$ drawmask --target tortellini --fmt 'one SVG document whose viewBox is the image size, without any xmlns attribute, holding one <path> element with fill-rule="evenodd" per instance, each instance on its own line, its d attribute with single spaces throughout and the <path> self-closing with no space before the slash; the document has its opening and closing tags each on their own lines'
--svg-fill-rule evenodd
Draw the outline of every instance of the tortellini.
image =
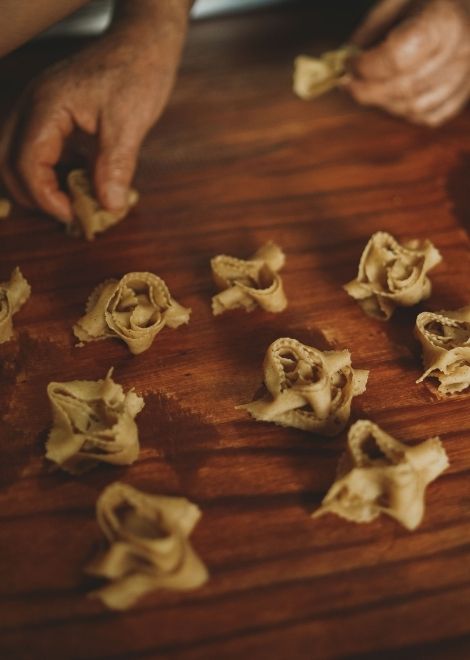
<svg viewBox="0 0 470 660">
<path fill-rule="evenodd" d="M 309 100 L 319 96 L 329 91 L 337 86 L 341 78 L 346 73 L 346 63 L 349 58 L 359 52 L 356 46 L 350 45 L 346 45 L 339 49 L 323 53 L 319 58 L 301 55 L 294 60 L 293 92 L 303 100 Z"/>
<path fill-rule="evenodd" d="M 348 456 L 341 461 L 338 477 L 326 495 L 319 510 L 314 513 L 313 518 L 328 513 L 333 513 L 350 521 L 358 523 L 371 522 L 384 513 L 395 519 L 409 530 L 413 530 L 421 523 L 425 509 L 425 488 L 449 466 L 448 457 L 438 437 L 434 437 L 414 446 L 408 446 L 396 440 L 370 421 L 361 419 L 350 428 L 348 438 Z"/>
<path fill-rule="evenodd" d="M 420 382 L 429 377 L 439 379 L 438 392 L 445 395 L 459 393 L 470 387 L 470 305 L 455 311 L 427 312 L 420 313 L 416 320 L 415 335 L 421 344 L 423 353 L 423 361 L 426 371 L 416 382 Z"/>
<path fill-rule="evenodd" d="M 368 371 L 352 369 L 349 350 L 323 352 L 315 348 L 307 346 L 294 339 L 288 338 L 280 338 L 271 344 L 267 351 L 263 366 L 266 395 L 259 400 L 237 407 L 246 410 L 258 421 L 270 421 L 282 426 L 292 427 L 328 436 L 337 435 L 346 425 L 350 415 L 352 397 L 364 393 L 368 377 Z"/>
<path fill-rule="evenodd" d="M 211 265 L 214 281 L 221 292 L 212 298 L 212 310 L 214 315 L 218 315 L 228 310 L 244 307 L 246 311 L 252 311 L 257 305 L 266 311 L 275 313 L 283 311 L 287 305 L 287 301 L 283 288 L 282 280 L 278 272 L 283 266 L 285 261 L 285 255 L 279 246 L 272 242 L 269 242 L 263 246 L 247 261 L 224 255 L 215 256 L 211 261 Z"/>
<path fill-rule="evenodd" d="M 13 315 L 17 313 L 29 298 L 31 293 L 31 287 L 17 266 L 11 274 L 9 281 L 0 283 L 0 344 L 9 341 L 13 335 Z"/>
<path fill-rule="evenodd" d="M 74 335 L 83 342 L 87 342 L 110 338 L 118 338 L 124 341 L 132 354 L 138 354 L 148 349 L 156 336 L 166 325 L 172 328 L 188 323 L 191 310 L 180 305 L 172 298 L 164 281 L 156 275 L 146 272 L 133 272 L 127 274 L 119 280 L 109 280 L 96 287 L 89 298 L 86 308 L 86 313 L 74 326 Z"/>
<path fill-rule="evenodd" d="M 136 190 L 131 189 L 128 193 L 127 205 L 121 210 L 116 212 L 103 209 L 94 195 L 93 188 L 88 175 L 85 170 L 74 170 L 69 173 L 67 180 L 68 187 L 72 200 L 72 206 L 75 217 L 75 221 L 71 228 L 71 232 L 77 234 L 83 234 L 86 239 L 90 241 L 94 239 L 95 234 L 103 232 L 120 221 L 125 218 L 129 211 L 138 201 L 138 194 Z"/>
<path fill-rule="evenodd" d="M 90 594 L 101 599 L 104 604 L 111 609 L 122 610 L 129 608 L 144 594 L 157 589 L 189 590 L 199 587 L 207 581 L 209 573 L 187 539 L 201 516 L 199 508 L 184 498 L 152 495 L 144 493 L 124 483 L 116 482 L 104 489 L 97 502 L 97 521 L 110 545 L 109 549 L 87 566 L 85 570 L 89 574 L 109 580 L 109 584 Z"/>
<path fill-rule="evenodd" d="M 387 232 L 376 232 L 370 239 L 361 257 L 357 278 L 343 286 L 350 296 L 358 300 L 365 313 L 381 320 L 389 320 L 397 306 L 412 306 L 429 297 L 431 293 L 431 282 L 427 276 L 428 272 L 443 259 L 438 251 L 429 240 L 410 240 L 401 245 Z"/>
<path fill-rule="evenodd" d="M 134 419 L 144 406 L 144 400 L 131 390 L 125 394 L 122 387 L 113 381 L 111 369 L 103 380 L 94 381 L 50 382 L 47 389 L 53 416 L 53 425 L 46 444 L 46 458 L 56 463 L 65 470 L 73 474 L 80 474 L 102 462 L 117 465 L 129 465 L 137 459 L 139 452 L 138 430 Z"/>
</svg>

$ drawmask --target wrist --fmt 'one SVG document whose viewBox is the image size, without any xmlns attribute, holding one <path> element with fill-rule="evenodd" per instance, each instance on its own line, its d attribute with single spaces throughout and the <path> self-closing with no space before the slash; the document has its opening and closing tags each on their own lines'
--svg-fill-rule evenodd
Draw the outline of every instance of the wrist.
<svg viewBox="0 0 470 660">
<path fill-rule="evenodd" d="M 138 31 L 142 33 L 165 34 L 174 32 L 176 36 L 184 36 L 187 26 L 189 13 L 193 0 L 119 0 L 116 6 L 114 18 L 111 30 L 127 30 Z"/>
<path fill-rule="evenodd" d="M 133 57 L 151 64 L 158 70 L 173 73 L 177 67 L 186 36 L 189 11 L 192 4 L 191 0 L 120 0 L 116 8 L 115 16 L 107 37 L 108 44 L 114 42 L 116 49 L 133 53 Z"/>
</svg>

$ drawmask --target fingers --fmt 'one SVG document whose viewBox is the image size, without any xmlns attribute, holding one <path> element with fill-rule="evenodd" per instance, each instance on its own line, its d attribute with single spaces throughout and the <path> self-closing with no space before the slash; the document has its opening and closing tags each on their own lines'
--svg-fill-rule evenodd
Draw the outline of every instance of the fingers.
<svg viewBox="0 0 470 660">
<path fill-rule="evenodd" d="M 69 199 L 60 189 L 56 173 L 54 168 L 61 156 L 65 140 L 73 129 L 73 121 L 69 114 L 61 109 L 54 111 L 39 106 L 35 108 L 35 112 L 24 128 L 18 152 L 16 168 L 30 196 L 38 207 L 46 213 L 53 216 L 61 222 L 72 222 L 72 211 Z"/>
<path fill-rule="evenodd" d="M 128 192 L 135 170 L 140 146 L 144 136 L 136 123 L 131 124 L 128 120 L 123 122 L 118 121 L 114 118 L 108 117 L 102 120 L 99 130 L 99 151 L 95 165 L 95 174 L 94 178 L 98 199 L 105 208 L 114 211 L 122 209 L 127 203 Z"/>
<path fill-rule="evenodd" d="M 379 106 L 393 114 L 403 116 L 416 123 L 436 125 L 453 116 L 467 101 L 466 91 L 470 75 L 469 22 L 459 3 L 452 0 L 430 0 L 419 13 L 404 21 L 391 31 L 384 41 L 377 46 L 363 53 L 351 61 L 352 76 L 348 76 L 343 85 L 360 104 Z"/>
<path fill-rule="evenodd" d="M 463 85 L 468 76 L 468 64 L 466 59 L 448 62 L 446 66 L 429 71 L 425 71 L 425 76 L 418 72 L 414 75 L 401 76 L 388 81 L 370 82 L 352 79 L 345 85 L 357 101 L 366 105 L 374 105 L 400 115 L 411 115 L 415 117 L 422 113 L 426 113 L 441 104 Z"/>
<path fill-rule="evenodd" d="M 410 4 L 410 0 L 383 0 L 374 5 L 360 25 L 348 41 L 362 49 L 369 47 L 380 38 L 382 38 L 385 33 L 398 18 L 406 6 Z"/>
<path fill-rule="evenodd" d="M 30 100 L 31 108 L 26 107 L 25 103 L 20 104 L 4 124 L 0 141 L 0 175 L 9 192 L 18 203 L 28 208 L 38 207 L 45 212 L 63 222 L 71 222 L 72 212 L 68 198 L 60 189 L 54 167 L 60 158 L 65 138 L 72 131 L 73 122 L 65 112 L 53 112 L 50 108 Z"/>
<path fill-rule="evenodd" d="M 20 109 L 14 109 L 10 114 L 1 127 L 0 142 L 0 179 L 11 196 L 19 205 L 29 208 L 33 208 L 33 202 L 16 173 L 12 165 L 11 158 L 12 146 L 14 142 L 20 115 Z"/>
<path fill-rule="evenodd" d="M 404 21 L 391 31 L 384 41 L 377 46 L 366 51 L 352 60 L 351 64 L 352 70 L 355 76 L 364 80 L 374 81 L 387 80 L 401 74 L 425 67 L 430 69 L 449 59 L 461 41 L 464 28 L 461 15 L 453 9 L 453 4 L 442 0 L 436 0 L 427 5 L 420 13 Z"/>
<path fill-rule="evenodd" d="M 419 115 L 411 118 L 414 122 L 433 127 L 437 127 L 455 117 L 466 104 L 470 97 L 470 81 L 466 78 L 464 82 L 451 96 L 446 98 L 442 103 Z"/>
</svg>

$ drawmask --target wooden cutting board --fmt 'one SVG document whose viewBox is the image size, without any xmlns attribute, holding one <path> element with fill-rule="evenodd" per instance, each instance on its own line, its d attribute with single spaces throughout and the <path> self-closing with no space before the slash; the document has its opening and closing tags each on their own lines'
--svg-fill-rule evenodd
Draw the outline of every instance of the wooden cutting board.
<svg viewBox="0 0 470 660">
<path fill-rule="evenodd" d="M 470 303 L 469 201 L 470 161 L 470 112 L 438 130 L 423 129 L 358 105 L 339 91 L 308 104 L 291 95 L 291 60 L 300 51 L 316 52 L 343 42 L 356 19 L 342 4 L 324 10 L 299 7 L 193 25 L 178 86 L 168 110 L 145 144 L 136 181 L 142 202 L 127 220 L 90 244 L 66 237 L 58 223 L 17 209 L 0 227 L 0 280 L 18 264 L 33 287 L 32 298 L 16 318 L 17 339 L 1 347 L 0 384 L 0 646 L 2 658 L 182 658 L 192 660 L 240 658 L 305 659 L 354 655 L 417 657 L 467 657 L 470 652 L 470 397 L 437 400 L 429 386 L 414 384 L 421 372 L 419 349 L 411 334 L 417 310 L 453 308 Z M 271 340 L 285 335 L 316 345 L 351 349 L 354 366 L 371 370 L 367 392 L 355 401 L 353 418 L 370 418 L 401 440 L 414 443 L 439 433 L 450 458 L 450 469 L 428 488 L 425 522 L 412 534 L 387 517 L 361 527 L 332 516 L 310 519 L 333 479 L 346 434 L 331 440 L 252 421 L 234 406 L 250 400 L 260 384 L 263 355 Z M 181 494 L 198 503 L 204 514 L 192 537 L 212 576 L 207 586 L 191 594 L 153 593 L 126 614 L 113 614 L 85 596 L 94 584 L 82 575 L 82 567 L 96 552 L 102 538 L 94 518 L 94 504 L 101 489 L 118 479 L 153 493 Z M 42 458 L 50 419 L 45 387 L 49 381 L 101 377 L 114 365 L 116 381 L 143 394 L 147 405 L 138 419 L 142 449 L 138 463 L 127 469 L 101 467 L 77 479 L 52 469 Z M 71 329 L 93 287 L 104 279 L 139 270 L 154 271 L 166 281 L 176 299 L 193 310 L 189 326 L 163 331 L 148 352 L 133 358 L 122 343 L 110 341 L 75 348 Z M 368 319 L 341 286 L 355 275 L 362 249 L 373 231 L 388 230 L 400 239 L 429 237 L 442 253 L 444 261 L 432 272 L 433 295 L 425 305 L 397 313 L 387 325 Z M 223 252 L 246 258 L 269 239 L 280 243 L 288 256 L 283 274 L 290 307 L 280 315 L 235 313 L 213 319 L 209 303 L 214 292 L 209 265 L 210 257 Z M 3 111 L 14 94 L 37 69 L 71 50 L 59 42 L 46 52 L 38 45 L 12 55 L 0 69 Z"/>
</svg>

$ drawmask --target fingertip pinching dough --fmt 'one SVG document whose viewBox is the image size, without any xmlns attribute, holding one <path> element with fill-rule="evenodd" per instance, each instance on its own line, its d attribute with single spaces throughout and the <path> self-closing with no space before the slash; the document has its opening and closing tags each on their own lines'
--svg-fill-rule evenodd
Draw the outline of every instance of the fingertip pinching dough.
<svg viewBox="0 0 470 660">
<path fill-rule="evenodd" d="M 470 385 L 470 305 L 455 311 L 425 312 L 419 314 L 416 320 L 415 334 L 422 347 L 422 355 L 425 372 L 418 380 L 418 384 L 427 378 L 435 378 L 439 381 L 438 392 L 443 395 L 458 394 L 468 389 Z"/>
<path fill-rule="evenodd" d="M 31 287 L 17 266 L 11 274 L 9 281 L 0 283 L 0 344 L 9 341 L 13 336 L 13 315 L 17 313 L 26 302 L 30 296 L 31 292 Z"/>
<path fill-rule="evenodd" d="M 278 272 L 283 266 L 285 262 L 285 255 L 279 246 L 272 242 L 268 242 L 263 246 L 248 260 L 243 260 L 225 255 L 216 256 L 211 261 L 212 274 L 215 283 L 221 292 L 212 298 L 212 310 L 214 315 L 219 315 L 228 310 L 243 308 L 247 311 L 251 311 L 258 306 L 266 311 L 274 313 L 283 311 L 287 305 L 287 301 L 283 288 L 282 280 Z"/>
<path fill-rule="evenodd" d="M 428 271 L 441 262 L 442 258 L 439 252 L 429 240 L 409 240 L 400 245 L 393 236 L 385 232 L 376 232 L 370 239 L 361 257 L 357 277 L 344 286 L 349 295 L 357 300 L 366 314 L 380 320 L 389 320 L 397 306 L 412 306 L 430 297 L 431 292 L 431 283 L 427 275 Z"/>
<path fill-rule="evenodd" d="M 236 407 L 247 410 L 257 421 L 268 421 L 283 426 L 292 427 L 328 436 L 334 436 L 341 432 L 347 423 L 350 415 L 352 398 L 365 392 L 369 371 L 352 369 L 350 352 L 346 350 L 338 351 L 321 351 L 290 338 L 280 338 L 269 346 L 263 363 L 264 381 L 267 392 L 261 399 Z"/>
<path fill-rule="evenodd" d="M 110 338 L 118 338 L 126 343 L 131 353 L 138 354 L 148 349 L 159 332 L 166 326 L 173 328 L 188 323 L 191 310 L 182 306 L 173 299 L 164 281 L 156 275 L 146 272 L 133 272 L 127 274 L 119 280 L 108 280 L 96 287 L 91 294 L 87 303 L 85 315 L 78 320 L 73 329 L 75 335 L 82 343 Z"/>
<path fill-rule="evenodd" d="M 92 184 L 88 175 L 84 169 L 78 169 L 70 172 L 67 178 L 67 184 L 72 200 L 72 206 L 75 217 L 75 221 L 70 228 L 71 233 L 77 235 L 84 235 L 87 241 L 94 240 L 95 234 L 104 232 L 109 228 L 124 219 L 132 207 L 136 205 L 139 197 L 137 191 L 133 189 L 129 190 L 127 204 L 122 210 L 116 212 L 103 209 L 96 198 L 94 193 Z"/>
<path fill-rule="evenodd" d="M 53 415 L 53 425 L 46 444 L 46 458 L 56 463 L 63 469 L 73 474 L 80 474 L 96 466 L 101 462 L 117 465 L 131 465 L 138 457 L 139 449 L 138 429 L 134 419 L 144 406 L 144 400 L 132 390 L 124 393 L 123 388 L 112 380 L 112 368 L 103 380 L 94 381 L 50 382 L 47 391 Z"/>
<path fill-rule="evenodd" d="M 424 517 L 426 487 L 440 475 L 449 465 L 447 454 L 438 437 L 434 437 L 414 446 L 408 446 L 396 440 L 369 420 L 359 420 L 349 430 L 347 455 L 340 461 L 338 477 L 326 495 L 320 508 L 312 516 L 317 517 L 330 512 L 353 522 L 362 523 L 371 522 L 384 513 L 395 519 L 410 531 L 416 529 Z"/>
<path fill-rule="evenodd" d="M 309 100 L 317 97 L 329 91 L 337 86 L 342 77 L 346 72 L 346 63 L 348 59 L 359 52 L 358 48 L 352 45 L 347 45 L 334 51 L 325 52 L 318 58 L 302 55 L 298 56 L 294 62 L 293 90 L 295 94 L 304 100 Z"/>
<path fill-rule="evenodd" d="M 109 549 L 86 567 L 85 571 L 89 574 L 109 580 L 107 585 L 91 594 L 111 609 L 124 610 L 132 607 L 141 596 L 157 589 L 191 590 L 201 586 L 208 580 L 208 571 L 191 546 L 188 538 L 201 516 L 199 508 L 185 498 L 153 495 L 147 494 L 121 482 L 116 482 L 104 489 L 97 502 L 97 521 L 109 544 Z"/>
</svg>

